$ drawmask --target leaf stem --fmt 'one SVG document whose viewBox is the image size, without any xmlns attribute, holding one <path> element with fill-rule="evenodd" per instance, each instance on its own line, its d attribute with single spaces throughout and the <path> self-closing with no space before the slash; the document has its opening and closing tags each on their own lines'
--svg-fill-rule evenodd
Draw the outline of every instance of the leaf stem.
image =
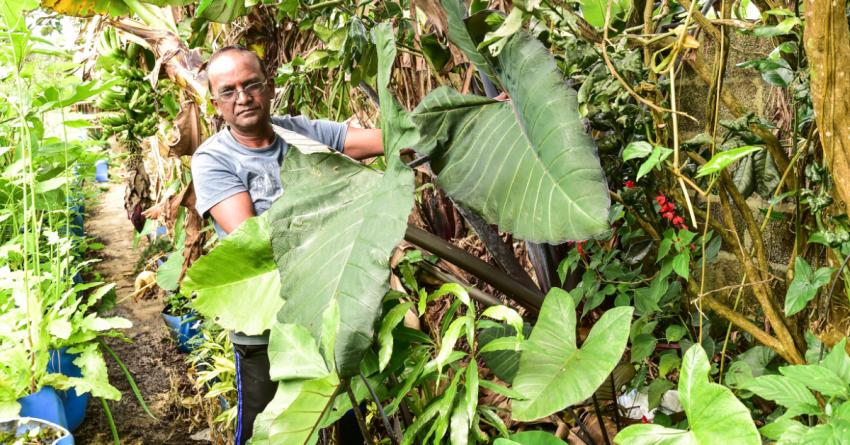
<svg viewBox="0 0 850 445">
<path fill-rule="evenodd" d="M 344 384 L 346 392 L 352 405 L 352 409 L 354 413 L 364 439 L 368 445 L 374 445 L 374 442 L 369 434 L 368 429 L 358 404 L 355 396 L 350 386 L 350 382 L 346 381 Z"/>
</svg>

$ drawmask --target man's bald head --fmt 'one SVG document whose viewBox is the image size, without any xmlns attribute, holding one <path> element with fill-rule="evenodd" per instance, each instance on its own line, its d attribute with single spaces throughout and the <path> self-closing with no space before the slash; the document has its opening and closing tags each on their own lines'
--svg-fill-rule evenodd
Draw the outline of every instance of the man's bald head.
<svg viewBox="0 0 850 445">
<path fill-rule="evenodd" d="M 219 114 L 232 130 L 247 137 L 265 134 L 271 132 L 271 103 L 274 93 L 274 79 L 266 76 L 263 63 L 256 54 L 240 46 L 232 46 L 219 49 L 210 59 L 207 66 L 208 82 L 213 104 Z"/>
<path fill-rule="evenodd" d="M 235 44 L 237 45 L 230 45 L 216 50 L 209 59 L 207 63 L 207 72 L 210 72 L 216 60 L 226 55 L 232 55 L 237 54 L 251 58 L 256 62 L 258 71 L 264 75 L 266 74 L 266 66 L 262 59 L 254 52 L 241 45 Z M 212 92 L 213 90 L 211 84 L 208 79 L 208 89 Z"/>
</svg>

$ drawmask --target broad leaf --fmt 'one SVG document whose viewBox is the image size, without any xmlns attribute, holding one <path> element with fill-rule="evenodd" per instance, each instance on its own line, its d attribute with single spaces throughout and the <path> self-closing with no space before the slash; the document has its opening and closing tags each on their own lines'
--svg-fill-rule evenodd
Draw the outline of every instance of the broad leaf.
<svg viewBox="0 0 850 445">
<path fill-rule="evenodd" d="M 759 37 L 764 37 L 768 38 L 783 35 L 790 34 L 795 26 L 800 25 L 801 23 L 800 19 L 796 17 L 788 17 L 778 24 L 774 26 L 760 26 L 753 29 L 753 34 Z"/>
<path fill-rule="evenodd" d="M 589 23 L 596 27 L 601 28 L 604 26 L 605 16 L 608 5 L 608 1 L 602 0 L 581 0 L 580 2 L 582 15 Z M 619 16 L 630 9 L 630 2 L 622 0 L 612 0 L 610 19 L 612 23 Z"/>
<path fill-rule="evenodd" d="M 274 398 L 256 419 L 251 444 L 275 445 L 280 443 L 293 444 L 315 444 L 320 429 L 335 420 L 333 409 L 336 395 L 340 390 L 340 382 L 337 374 L 332 371 L 333 362 L 327 364 L 314 337 L 302 326 L 287 324 L 276 324 L 271 332 L 269 346 L 270 377 L 279 384 Z M 322 316 L 322 348 L 327 349 L 332 341 L 338 328 L 336 305 L 332 305 Z"/>
<path fill-rule="evenodd" d="M 632 425 L 621 431 L 615 438 L 616 444 L 629 445 L 713 445 L 717 444 L 756 445 L 761 444 L 761 440 L 747 408 L 726 388 L 709 380 L 710 363 L 701 345 L 693 345 L 685 354 L 680 372 L 678 389 L 680 401 L 688 418 L 690 430 L 679 430 L 651 424 Z"/>
<path fill-rule="evenodd" d="M 281 176 L 284 193 L 273 205 L 269 212 L 272 229 L 272 246 L 282 281 L 281 294 L 287 302 L 278 316 L 280 322 L 304 325 L 317 340 L 321 336 L 322 313 L 335 300 L 339 307 L 340 325 L 335 344 L 336 365 L 341 377 L 356 375 L 364 351 L 371 345 L 383 297 L 389 288 L 389 256 L 403 237 L 414 198 L 413 173 L 398 158 L 399 148 L 409 145 L 414 136 L 404 116 L 386 90 L 395 50 L 391 28 L 383 25 L 374 29 L 379 53 L 379 92 L 381 99 L 384 145 L 387 156 L 387 170 L 383 174 L 337 153 L 304 154 L 297 150 L 291 150 L 284 161 Z"/>
<path fill-rule="evenodd" d="M 511 97 L 510 101 L 502 102 L 475 96 L 463 95 L 447 87 L 435 90 L 424 99 L 411 116 L 421 132 L 421 139 L 414 149 L 431 157 L 431 166 L 437 175 L 437 182 L 456 202 L 479 213 L 487 221 L 520 238 L 532 241 L 558 243 L 568 240 L 583 240 L 606 231 L 609 202 L 607 187 L 593 140 L 586 134 L 579 116 L 575 93 L 564 85 L 564 80 L 551 55 L 542 44 L 523 31 L 509 37 L 498 59 L 498 75 Z"/>
<path fill-rule="evenodd" d="M 313 444 L 317 442 L 320 421 L 329 412 L 340 386 L 340 382 L 336 373 L 331 373 L 324 377 L 305 381 L 300 386 L 298 394 L 294 400 L 278 415 L 269 423 L 267 435 L 269 444 L 285 444 L 290 445 Z M 288 391 L 286 396 L 290 396 Z M 264 443 L 259 441 L 254 443 Z"/>
<path fill-rule="evenodd" d="M 519 368 L 513 384 L 514 389 L 529 399 L 514 402 L 512 417 L 518 420 L 529 421 L 544 417 L 588 398 L 605 380 L 620 360 L 627 343 L 633 307 L 620 307 L 607 311 L 594 326 L 580 349 L 576 347 L 576 321 L 575 304 L 569 293 L 554 287 L 545 298 L 538 321 L 525 344 L 520 360 Z"/>
<path fill-rule="evenodd" d="M 846 338 L 835 344 L 832 349 L 821 362 L 821 365 L 829 369 L 839 376 L 844 382 L 850 382 L 850 356 L 847 355 L 845 348 L 846 342 Z"/>
<path fill-rule="evenodd" d="M 649 142 L 643 141 L 636 141 L 628 144 L 623 151 L 622 155 L 623 161 L 627 161 L 632 159 L 636 159 L 644 158 L 650 155 L 653 150 L 653 146 Z"/>
<path fill-rule="evenodd" d="M 196 311 L 225 328 L 251 335 L 258 335 L 271 328 L 276 315 L 284 303 L 280 296 L 280 279 L 272 254 L 267 216 L 263 215 L 245 221 L 213 250 L 196 261 L 188 271 L 182 284 L 184 292 L 188 294 L 194 292 L 196 296 L 192 304 Z"/>
<path fill-rule="evenodd" d="M 156 282 L 159 287 L 167 291 L 175 291 L 179 286 L 179 279 L 182 271 L 184 260 L 182 249 L 170 254 L 168 258 L 156 271 Z"/>
<path fill-rule="evenodd" d="M 781 374 L 804 385 L 809 388 L 822 394 L 827 397 L 831 397 L 840 396 L 847 399 L 848 382 L 843 381 L 835 372 L 821 365 L 797 365 L 783 367 L 779 369 Z"/>
<path fill-rule="evenodd" d="M 639 168 L 635 180 L 638 181 L 642 177 L 649 173 L 657 166 L 669 157 L 674 152 L 671 149 L 659 146 L 655 146 L 646 161 L 643 162 Z"/>
<path fill-rule="evenodd" d="M 318 378 L 326 376 L 329 372 L 325 362 L 314 339 L 306 329 L 300 326 L 291 324 L 275 324 L 270 333 L 268 352 L 270 367 L 269 373 L 272 380 L 276 381 L 285 380 Z"/>
<path fill-rule="evenodd" d="M 717 153 L 704 165 L 699 168 L 696 177 L 700 177 L 721 172 L 730 165 L 740 159 L 750 154 L 762 149 L 762 147 L 756 146 L 743 146 L 738 148 L 722 151 Z"/>
<path fill-rule="evenodd" d="M 811 267 L 803 258 L 798 256 L 795 260 L 795 274 L 786 294 L 785 309 L 786 316 L 794 315 L 804 309 L 807 303 L 815 297 L 819 289 L 829 283 L 834 269 L 827 267 L 822 267 L 813 272 Z"/>
</svg>

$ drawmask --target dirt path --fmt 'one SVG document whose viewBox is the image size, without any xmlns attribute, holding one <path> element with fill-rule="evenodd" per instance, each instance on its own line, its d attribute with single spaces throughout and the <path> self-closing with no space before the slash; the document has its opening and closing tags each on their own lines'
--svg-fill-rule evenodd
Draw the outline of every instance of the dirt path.
<svg viewBox="0 0 850 445">
<path fill-rule="evenodd" d="M 150 409 L 159 420 L 154 420 L 143 411 L 133 394 L 129 385 L 115 361 L 107 357 L 110 380 L 122 393 L 122 400 L 108 403 L 123 444 L 168 444 L 181 445 L 205 443 L 191 440 L 190 422 L 186 410 L 181 407 L 182 393 L 186 394 L 192 392 L 186 374 L 185 355 L 177 351 L 160 316 L 163 303 L 159 298 L 135 301 L 132 297 L 134 280 L 133 269 L 141 249 L 132 250 L 133 230 L 123 208 L 123 184 L 112 183 L 108 190 L 99 196 L 99 204 L 87 214 L 86 231 L 105 246 L 101 252 L 102 261 L 94 269 L 102 275 L 103 281 L 116 283 L 118 305 L 113 312 L 132 321 L 133 327 L 125 332 L 132 343 L 112 340 L 108 342 L 133 375 Z M 108 422 L 99 400 L 92 399 L 83 425 L 74 433 L 76 443 L 80 445 L 113 444 Z"/>
</svg>

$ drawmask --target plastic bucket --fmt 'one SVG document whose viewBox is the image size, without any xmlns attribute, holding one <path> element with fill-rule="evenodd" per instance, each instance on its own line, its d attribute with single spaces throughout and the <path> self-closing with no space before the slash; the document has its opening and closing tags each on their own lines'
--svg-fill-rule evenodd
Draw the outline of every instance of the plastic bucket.
<svg viewBox="0 0 850 445">
<path fill-rule="evenodd" d="M 102 159 L 95 162 L 95 178 L 98 183 L 108 182 L 109 179 L 108 174 L 108 165 L 107 160 Z"/>
<path fill-rule="evenodd" d="M 41 419 L 29 417 L 23 417 L 4 421 L 0 421 L 0 432 L 7 433 L 14 433 L 16 438 L 26 437 L 29 432 L 36 429 L 42 430 L 47 429 L 54 431 L 59 438 L 52 442 L 53 445 L 74 445 L 74 440 L 69 431 L 60 425 Z"/>
<path fill-rule="evenodd" d="M 191 351 L 194 347 L 191 342 L 194 337 L 200 334 L 200 327 L 201 321 L 199 317 L 196 313 L 192 312 L 188 314 L 180 316 L 171 315 L 163 311 L 162 316 L 166 325 L 172 333 L 176 340 L 178 345 L 178 349 L 187 353 Z"/>
<path fill-rule="evenodd" d="M 86 411 L 91 397 L 91 393 L 87 392 L 81 395 L 77 394 L 76 390 L 73 388 L 67 391 L 56 390 L 63 405 L 67 422 L 67 428 L 72 431 L 76 430 L 82 423 L 85 418 Z M 69 377 L 82 377 L 82 370 L 72 362 L 80 355 L 67 353 L 67 348 L 60 348 L 59 350 L 50 350 L 50 357 L 47 368 L 47 371 L 51 373 L 59 373 Z"/>
<path fill-rule="evenodd" d="M 58 393 L 51 387 L 45 386 L 39 391 L 17 400 L 21 406 L 20 415 L 23 417 L 31 417 L 48 421 L 66 428 L 68 426 L 63 405 Z"/>
</svg>

